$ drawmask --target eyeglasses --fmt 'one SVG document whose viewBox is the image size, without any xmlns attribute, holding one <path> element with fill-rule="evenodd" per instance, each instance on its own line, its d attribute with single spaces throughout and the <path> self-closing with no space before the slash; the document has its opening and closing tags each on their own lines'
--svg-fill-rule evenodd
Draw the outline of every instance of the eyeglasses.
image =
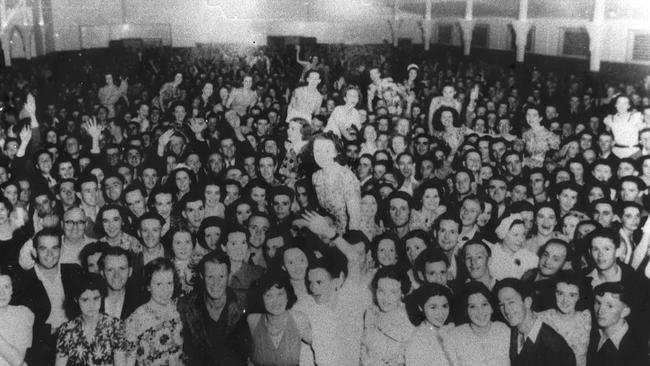
<svg viewBox="0 0 650 366">
<path fill-rule="evenodd" d="M 85 221 L 83 220 L 73 221 L 75 220 L 65 220 L 64 223 L 65 225 L 69 225 L 70 226 L 75 225 L 80 226 L 85 224 Z"/>
</svg>

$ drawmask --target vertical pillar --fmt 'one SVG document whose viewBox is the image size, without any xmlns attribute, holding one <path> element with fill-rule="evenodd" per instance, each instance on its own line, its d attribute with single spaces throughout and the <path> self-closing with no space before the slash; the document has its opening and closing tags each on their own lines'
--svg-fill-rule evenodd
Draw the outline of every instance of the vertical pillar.
<svg viewBox="0 0 650 366">
<path fill-rule="evenodd" d="M 518 20 L 511 22 L 515 33 L 516 57 L 516 62 L 524 62 L 526 46 L 527 46 L 528 37 L 527 37 L 531 27 L 531 22 L 526 20 Z"/>
<path fill-rule="evenodd" d="M 11 65 L 11 50 L 10 37 L 9 32 L 5 29 L 3 29 L 1 33 L 1 37 L 0 37 L 2 45 L 2 48 L 4 56 L 4 61 L 5 67 L 10 67 Z"/>
<path fill-rule="evenodd" d="M 512 22 L 513 29 L 515 33 L 516 57 L 516 62 L 524 62 L 525 54 L 525 50 L 527 45 L 528 37 L 528 33 L 532 25 L 532 23 L 528 20 L 527 16 L 528 10 L 528 0 L 519 0 L 519 9 L 518 20 Z"/>
<path fill-rule="evenodd" d="M 473 37 L 473 29 L 475 24 L 474 20 L 463 19 L 463 20 L 458 21 L 462 32 L 463 40 L 463 45 L 464 55 L 466 56 L 470 55 L 472 39 Z"/>
<path fill-rule="evenodd" d="M 399 31 L 401 24 L 399 17 L 399 0 L 394 0 L 393 17 L 392 24 L 391 22 L 392 37 L 393 47 L 397 47 L 398 45 Z"/>
<path fill-rule="evenodd" d="M 5 29 L 7 25 L 7 13 L 6 0 L 0 0 L 0 32 L 4 32 Z"/>
<path fill-rule="evenodd" d="M 590 40 L 590 72 L 599 72 L 601 60 L 603 40 L 605 32 L 605 0 L 594 0 L 594 13 L 592 22 L 586 25 Z"/>
<path fill-rule="evenodd" d="M 432 0 L 426 0 L 425 13 L 423 25 L 424 46 L 424 50 L 427 51 L 430 49 L 430 45 L 432 36 L 432 28 L 433 24 L 431 12 L 432 12 Z"/>
<path fill-rule="evenodd" d="M 27 60 L 31 59 L 33 55 L 32 54 L 32 39 L 33 25 L 20 25 L 16 27 L 20 30 L 21 37 L 22 35 L 23 46 L 25 50 L 25 56 Z"/>
<path fill-rule="evenodd" d="M 473 18 L 473 0 L 466 0 L 465 9 L 465 15 L 464 19 L 460 20 L 459 23 L 462 32 L 463 44 L 464 55 L 466 56 L 470 55 L 472 39 L 473 37 L 473 29 L 475 24 L 475 20 Z"/>
</svg>

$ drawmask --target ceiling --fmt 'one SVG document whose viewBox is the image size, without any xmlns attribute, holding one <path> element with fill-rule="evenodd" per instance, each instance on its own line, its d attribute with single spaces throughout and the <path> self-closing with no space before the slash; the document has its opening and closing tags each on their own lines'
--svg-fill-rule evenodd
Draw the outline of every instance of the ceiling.
<svg viewBox="0 0 650 366">
<path fill-rule="evenodd" d="M 575 18 L 592 19 L 594 0 L 529 0 L 528 18 Z M 650 17 L 650 0 L 606 0 L 606 17 L 612 19 L 637 19 Z M 473 13 L 474 17 L 518 17 L 519 0 L 474 0 L 474 8 Z M 465 0 L 433 0 L 432 17 L 463 17 L 465 13 Z M 426 0 L 398 0 L 400 11 L 420 15 L 424 14 Z M 393 7 L 396 0 L 371 0 L 376 4 L 383 7 Z"/>
</svg>

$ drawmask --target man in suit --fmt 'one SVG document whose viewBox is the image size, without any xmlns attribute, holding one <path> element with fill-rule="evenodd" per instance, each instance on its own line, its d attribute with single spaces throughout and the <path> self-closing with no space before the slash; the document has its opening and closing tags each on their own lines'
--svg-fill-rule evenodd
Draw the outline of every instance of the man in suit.
<svg viewBox="0 0 650 366">
<path fill-rule="evenodd" d="M 619 366 L 646 365 L 650 364 L 647 338 L 634 333 L 625 320 L 631 314 L 630 304 L 630 294 L 620 282 L 607 282 L 597 286 L 594 290 L 595 294 L 594 311 L 598 328 L 594 327 L 591 333 L 587 356 L 587 366 Z"/>
<path fill-rule="evenodd" d="M 136 281 L 130 281 L 132 273 L 132 263 L 129 252 L 120 247 L 109 247 L 102 255 L 98 263 L 101 275 L 106 279 L 108 294 L 103 300 L 100 311 L 107 314 L 123 320 L 129 317 L 137 307 L 144 303 L 139 295 Z"/>
<path fill-rule="evenodd" d="M 63 264 L 59 262 L 61 251 L 61 235 L 60 230 L 52 228 L 40 230 L 33 238 L 33 244 L 36 251 L 36 265 L 32 269 L 19 273 L 16 289 L 16 303 L 28 307 L 35 315 L 33 334 L 33 344 L 27 356 L 28 364 L 38 366 L 48 366 L 54 364 L 55 354 L 56 332 L 59 326 L 76 315 L 78 311 L 72 306 L 80 285 L 82 277 L 82 268 L 76 264 Z"/>
<path fill-rule="evenodd" d="M 241 352 L 243 343 L 238 336 L 241 333 L 237 325 L 244 315 L 244 307 L 239 301 L 233 290 L 227 286 L 230 269 L 230 261 L 227 255 L 219 251 L 213 251 L 205 256 L 198 265 L 199 280 L 194 291 L 179 300 L 178 307 L 183 324 L 183 343 L 189 366 L 241 366 L 245 365 L 245 358 Z"/>
<path fill-rule="evenodd" d="M 512 278 L 507 278 L 498 282 L 493 290 L 499 300 L 499 307 L 505 319 L 512 328 L 511 332 L 510 353 L 511 366 L 576 366 L 575 355 L 563 337 L 542 321 L 531 309 L 533 299 L 529 288 L 523 281 Z"/>
</svg>

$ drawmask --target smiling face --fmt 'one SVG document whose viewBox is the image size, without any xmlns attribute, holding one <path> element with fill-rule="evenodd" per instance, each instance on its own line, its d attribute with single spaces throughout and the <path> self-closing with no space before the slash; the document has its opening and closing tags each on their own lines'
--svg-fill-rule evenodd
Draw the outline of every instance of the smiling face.
<svg viewBox="0 0 650 366">
<path fill-rule="evenodd" d="M 277 285 L 267 290 L 263 295 L 263 300 L 264 306 L 267 312 L 272 315 L 281 315 L 286 311 L 288 303 L 288 297 L 286 289 L 277 287 Z"/>
<path fill-rule="evenodd" d="M 151 280 L 148 286 L 148 289 L 151 295 L 151 301 L 163 306 L 168 305 L 172 299 L 174 291 L 174 274 L 172 270 L 160 270 L 153 273 Z"/>
<path fill-rule="evenodd" d="M 432 296 L 426 301 L 421 309 L 425 316 L 426 321 L 430 324 L 437 328 L 439 328 L 443 326 L 448 318 L 450 313 L 450 305 L 448 299 L 444 296 Z"/>
<path fill-rule="evenodd" d="M 417 237 L 414 237 L 406 240 L 405 244 L 407 257 L 412 266 L 415 260 L 419 254 L 427 248 L 426 243 L 421 239 Z"/>
<path fill-rule="evenodd" d="M 575 313 L 576 309 L 576 305 L 580 297 L 580 291 L 578 287 L 574 284 L 570 284 L 563 282 L 557 282 L 555 289 L 555 294 L 556 304 L 559 311 L 563 314 L 567 314 L 567 315 Z"/>
<path fill-rule="evenodd" d="M 489 301 L 483 294 L 479 293 L 474 293 L 468 297 L 467 302 L 467 311 L 469 319 L 472 325 L 480 328 L 484 328 L 488 326 L 491 321 L 491 317 L 493 313 L 493 309 Z"/>
<path fill-rule="evenodd" d="M 206 294 L 211 299 L 220 299 L 226 297 L 226 292 L 229 274 L 227 264 L 207 261 L 204 268 L 204 278 Z"/>
<path fill-rule="evenodd" d="M 189 260 L 192 254 L 193 247 L 193 243 L 192 238 L 190 233 L 185 231 L 178 231 L 173 235 L 172 242 L 172 250 L 174 254 L 175 259 L 182 260 L 184 261 Z"/>
<path fill-rule="evenodd" d="M 102 225 L 107 237 L 112 239 L 117 237 L 122 234 L 122 219 L 120 213 L 117 209 L 110 209 L 103 212 L 102 219 Z"/>
<path fill-rule="evenodd" d="M 390 239 L 383 239 L 378 243 L 377 250 L 377 260 L 381 266 L 388 266 L 397 264 L 398 260 L 397 252 L 394 241 Z"/>
<path fill-rule="evenodd" d="M 314 157 L 317 164 L 322 168 L 330 167 L 334 164 L 334 160 L 336 156 L 336 150 L 334 144 L 331 140 L 325 139 L 315 139 L 313 145 L 314 153 Z"/>
<path fill-rule="evenodd" d="M 538 232 L 540 235 L 547 236 L 551 235 L 553 232 L 557 223 L 556 215 L 554 210 L 548 207 L 542 207 L 538 212 L 535 218 Z"/>
</svg>

